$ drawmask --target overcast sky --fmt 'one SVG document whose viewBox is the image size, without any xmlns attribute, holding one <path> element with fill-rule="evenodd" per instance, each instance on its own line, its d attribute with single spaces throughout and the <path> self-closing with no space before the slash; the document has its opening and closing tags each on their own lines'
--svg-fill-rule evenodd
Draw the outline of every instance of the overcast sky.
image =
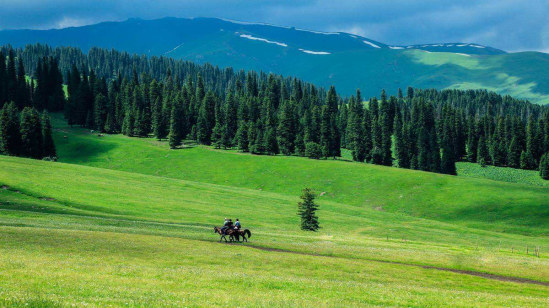
<svg viewBox="0 0 549 308">
<path fill-rule="evenodd" d="M 275 0 L 271 1 L 257 0 L 70 0 L 0 0 L 0 29 L 28 28 L 37 29 L 59 28 L 91 24 L 103 21 L 119 21 L 134 17 L 153 19 L 169 16 L 178 17 L 216 17 L 276 24 L 325 31 L 343 31 L 358 34 L 387 44 L 402 45 L 425 43 L 462 42 L 482 44 L 510 51 L 534 50 L 549 52 L 549 0 L 479 0 L 475 1 L 459 0 L 425 0 L 421 1 L 401 0 Z"/>
</svg>

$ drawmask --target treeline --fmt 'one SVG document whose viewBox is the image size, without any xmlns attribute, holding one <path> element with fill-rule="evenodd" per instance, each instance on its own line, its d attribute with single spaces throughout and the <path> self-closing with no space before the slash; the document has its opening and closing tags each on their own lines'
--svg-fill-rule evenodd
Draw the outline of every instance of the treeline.
<svg viewBox="0 0 549 308">
<path fill-rule="evenodd" d="M 50 117 L 45 109 L 41 115 L 35 107 L 26 107 L 20 112 L 16 104 L 13 102 L 4 105 L 0 111 L 0 152 L 6 155 L 26 157 L 38 159 L 46 158 L 56 160 L 56 150 L 52 136 L 52 129 Z"/>
<path fill-rule="evenodd" d="M 52 136 L 52 130 L 50 118 L 46 110 L 57 111 L 64 110 L 65 104 L 62 75 L 54 58 L 48 57 L 39 58 L 35 69 L 36 79 L 28 78 L 21 58 L 17 58 L 13 50 L 8 50 L 6 55 L 0 50 L 0 152 L 9 155 L 41 159 L 45 157 L 52 158 L 56 157 L 56 151 Z"/>
<path fill-rule="evenodd" d="M 68 96 L 65 107 L 65 115 L 70 125 L 79 125 L 109 133 L 121 133 L 131 136 L 168 139 L 171 148 L 179 148 L 185 139 L 220 148 L 234 148 L 254 154 L 307 156 L 313 158 L 340 157 L 343 149 L 348 150 L 355 161 L 442 173 L 456 174 L 456 161 L 471 161 L 479 164 L 543 170 L 544 156 L 549 150 L 549 108 L 483 90 L 420 90 L 408 88 L 405 94 L 399 90 L 396 96 L 388 96 L 384 90 L 378 98 L 362 99 L 360 91 L 348 98 L 341 98 L 333 86 L 327 91 L 295 78 L 252 72 L 236 71 L 162 57 L 145 57 L 109 50 L 94 48 L 86 55 L 76 48 L 51 48 L 40 44 L 13 51 L 26 63 L 55 63 L 64 70 Z M 37 75 L 38 69 L 31 75 Z"/>
</svg>

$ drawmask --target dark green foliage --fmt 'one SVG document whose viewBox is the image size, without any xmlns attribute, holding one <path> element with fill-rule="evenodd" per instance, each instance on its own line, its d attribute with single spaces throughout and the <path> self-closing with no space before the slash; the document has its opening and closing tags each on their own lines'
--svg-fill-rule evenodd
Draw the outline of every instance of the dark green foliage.
<svg viewBox="0 0 549 308">
<path fill-rule="evenodd" d="M 43 157 L 56 157 L 57 155 L 56 149 L 52 135 L 52 129 L 51 120 L 49 115 L 45 109 L 42 114 L 41 122 L 42 126 L 42 141 Z"/>
<path fill-rule="evenodd" d="M 480 163 L 481 160 L 484 164 L 487 164 L 489 161 L 489 155 L 487 145 L 484 136 L 481 136 L 479 140 L 478 145 L 477 161 Z"/>
<path fill-rule="evenodd" d="M 245 72 L 165 58 L 131 56 L 116 51 L 93 48 L 87 55 L 74 48 L 52 48 L 34 44 L 24 49 L 0 48 L 0 107 L 13 99 L 17 108 L 34 106 L 38 109 L 59 110 L 65 106 L 65 115 L 69 125 L 78 125 L 111 133 L 123 133 L 129 136 L 149 137 L 151 131 L 159 141 L 170 135 L 170 147 L 178 147 L 186 136 L 201 143 L 227 149 L 237 145 L 240 151 L 261 154 L 299 155 L 315 158 L 340 157 L 342 148 L 348 149 L 355 161 L 391 166 L 394 160 L 398 167 L 455 174 L 455 162 L 462 160 L 518 168 L 538 169 L 542 153 L 549 151 L 549 108 L 482 90 L 468 91 L 407 89 L 406 96 L 399 90 L 397 96 L 388 96 L 384 90 L 378 99 L 373 97 L 365 109 L 360 91 L 351 99 L 338 96 L 334 87 L 324 90 L 297 79 L 259 72 Z M 60 98 L 63 77 L 67 85 L 68 99 Z M 31 83 L 26 82 L 25 75 L 34 77 Z"/>
<path fill-rule="evenodd" d="M 95 97 L 94 104 L 95 128 L 96 129 L 102 132 L 106 131 L 105 130 L 105 124 L 108 110 L 107 109 L 107 100 L 105 96 L 100 93 Z"/>
<path fill-rule="evenodd" d="M 324 156 L 323 155 L 323 154 L 321 146 L 317 143 L 313 142 L 308 142 L 305 147 L 305 156 L 312 159 L 319 159 Z"/>
<path fill-rule="evenodd" d="M 549 152 L 542 155 L 542 157 L 540 163 L 540 170 L 539 170 L 541 178 L 545 180 L 549 180 Z"/>
<path fill-rule="evenodd" d="M 288 101 L 290 102 L 283 103 L 279 116 L 279 122 L 277 131 L 278 133 L 278 145 L 282 154 L 287 155 L 292 155 L 295 151 L 295 138 L 296 140 L 297 122 L 295 112 L 293 106 L 294 105 L 293 101 Z"/>
<path fill-rule="evenodd" d="M 307 188 L 303 189 L 301 197 L 302 201 L 298 203 L 298 214 L 301 219 L 301 229 L 307 231 L 316 231 L 320 228 L 318 218 L 316 213 L 318 206 L 315 202 L 316 195 L 314 190 Z"/>
<path fill-rule="evenodd" d="M 181 123 L 180 124 L 181 118 L 181 112 L 180 108 L 176 103 L 172 108 L 170 119 L 169 142 L 170 149 L 174 149 L 182 145 Z"/>
<path fill-rule="evenodd" d="M 43 158 L 43 140 L 42 127 L 40 117 L 40 115 L 36 109 L 31 107 L 25 107 L 21 114 L 21 122 L 20 126 L 21 132 L 21 155 L 27 157 L 39 159 Z"/>
<path fill-rule="evenodd" d="M 249 152 L 249 147 L 248 130 L 248 126 L 246 122 L 244 121 L 240 121 L 236 136 L 238 147 L 239 150 L 243 152 Z"/>
<path fill-rule="evenodd" d="M 13 102 L 5 105 L 0 111 L 0 152 L 1 152 L 7 155 L 16 156 L 21 154 L 21 135 L 20 128 L 19 115 L 16 104 Z"/>
</svg>

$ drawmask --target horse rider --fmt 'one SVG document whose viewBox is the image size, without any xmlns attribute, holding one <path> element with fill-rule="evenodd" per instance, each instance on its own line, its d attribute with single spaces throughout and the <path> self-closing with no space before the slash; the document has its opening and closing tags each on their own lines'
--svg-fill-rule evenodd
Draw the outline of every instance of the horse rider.
<svg viewBox="0 0 549 308">
<path fill-rule="evenodd" d="M 227 227 L 229 228 L 227 229 L 233 229 L 234 227 L 234 225 L 232 219 L 229 219 Z"/>
<path fill-rule="evenodd" d="M 222 233 L 225 234 L 225 232 L 229 227 L 229 219 L 225 218 L 223 226 L 221 229 Z"/>
<path fill-rule="evenodd" d="M 238 230 L 241 228 L 241 224 L 238 218 L 237 217 L 235 224 L 235 229 Z"/>
</svg>

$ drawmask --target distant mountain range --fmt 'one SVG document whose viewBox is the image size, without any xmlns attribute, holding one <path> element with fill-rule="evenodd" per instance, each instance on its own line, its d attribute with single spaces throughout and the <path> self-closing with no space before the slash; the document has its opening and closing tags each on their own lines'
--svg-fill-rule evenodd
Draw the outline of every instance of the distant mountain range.
<svg viewBox="0 0 549 308">
<path fill-rule="evenodd" d="M 323 32 L 273 25 L 208 18 L 183 19 L 179 18 L 165 18 L 154 20 L 131 19 L 121 22 L 106 22 L 88 26 L 48 30 L 0 30 L 0 45 L 9 44 L 18 47 L 38 42 L 56 46 L 71 46 L 80 47 L 85 51 L 94 46 L 115 49 L 135 53 L 185 59 L 200 63 L 209 62 L 223 67 L 231 66 L 237 69 L 254 69 L 286 75 L 293 75 L 322 86 L 335 85 L 339 92 L 350 95 L 359 87 L 365 97 L 377 95 L 384 89 L 393 94 L 399 87 L 476 89 L 483 88 L 544 104 L 549 103 L 549 54 L 533 52 L 507 53 L 501 50 L 473 43 L 441 43 L 404 46 L 386 44 L 353 34 L 338 32 Z"/>
</svg>

